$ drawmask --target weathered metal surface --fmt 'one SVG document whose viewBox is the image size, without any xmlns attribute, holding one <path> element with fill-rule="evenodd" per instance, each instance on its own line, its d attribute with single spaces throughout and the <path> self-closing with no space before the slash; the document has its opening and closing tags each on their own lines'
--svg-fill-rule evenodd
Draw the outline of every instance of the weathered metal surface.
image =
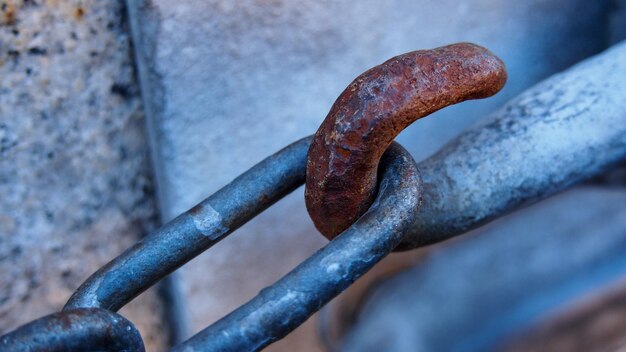
<svg viewBox="0 0 626 352">
<path fill-rule="evenodd" d="M 485 48 L 469 43 L 458 43 L 434 49 L 414 51 L 393 58 L 359 75 L 343 92 L 335 102 L 326 118 L 316 133 L 308 153 L 305 197 L 307 209 L 318 230 L 328 238 L 332 239 L 347 228 L 369 208 L 376 194 L 378 162 L 386 149 L 401 131 L 417 120 L 447 106 L 471 99 L 480 99 L 495 95 L 504 85 L 507 78 L 504 63 Z"/>
<path fill-rule="evenodd" d="M 464 133 L 433 156 L 418 164 L 424 180 L 424 203 L 416 212 L 416 221 L 401 248 L 412 248 L 440 241 L 465 232 L 532 201 L 546 197 L 576 183 L 601 173 L 626 160 L 626 79 L 626 41 L 606 51 L 546 80 L 525 92 L 494 114 L 482 124 Z"/>
<path fill-rule="evenodd" d="M 148 65 L 155 64 L 147 70 L 156 77 L 155 81 L 162 84 L 155 84 L 156 88 L 154 90 L 161 94 L 152 94 L 154 100 L 147 100 L 150 113 L 155 112 L 160 117 L 173 117 L 181 124 L 177 126 L 175 122 L 162 129 L 158 121 L 155 135 L 168 143 L 154 143 L 160 147 L 156 148 L 157 163 L 167 170 L 162 173 L 170 176 L 182 185 L 180 194 L 172 191 L 170 200 L 181 202 L 177 204 L 185 204 L 186 200 L 192 203 L 182 205 L 183 208 L 193 203 L 192 197 L 200 197 L 221 184 L 221 178 L 231 178 L 232 172 L 237 173 L 258 156 L 246 149 L 235 157 L 224 152 L 236 149 L 231 142 L 222 144 L 215 143 L 216 134 L 218 141 L 224 129 L 239 126 L 242 121 L 261 121 L 249 129 L 241 129 L 239 138 L 232 138 L 237 141 L 244 137 L 247 141 L 255 138 L 250 138 L 250 130 L 265 141 L 272 140 L 271 143 L 263 142 L 260 148 L 258 144 L 252 149 L 264 156 L 269 151 L 263 148 L 273 148 L 270 143 L 280 144 L 286 141 L 279 138 L 267 138 L 265 132 L 280 130 L 284 135 L 281 136 L 288 141 L 293 138 L 294 129 L 304 134 L 307 126 L 311 127 L 312 123 L 302 123 L 301 114 L 307 115 L 311 122 L 316 119 L 315 109 L 306 110 L 312 106 L 327 106 L 318 102 L 314 97 L 325 96 L 331 100 L 334 93 L 328 82 L 336 82 L 350 76 L 351 73 L 338 73 L 346 70 L 336 63 L 347 63 L 346 66 L 359 70 L 359 67 L 365 67 L 370 64 L 366 60 L 378 60 L 382 56 L 388 55 L 386 51 L 400 52 L 407 49 L 400 48 L 410 42 L 411 47 L 417 46 L 433 46 L 452 40 L 446 34 L 439 38 L 440 33 L 449 33 L 443 30 L 436 32 L 428 31 L 428 38 L 435 38 L 435 43 L 429 43 L 428 45 L 416 44 L 416 33 L 421 31 L 414 24 L 426 24 L 427 28 L 443 28 L 443 26 L 430 25 L 427 20 L 432 18 L 443 18 L 446 23 L 455 22 L 449 27 L 460 33 L 464 38 L 457 38 L 453 40 L 464 39 L 471 32 L 469 29 L 475 28 L 475 17 L 468 15 L 469 12 L 479 13 L 485 20 L 481 22 L 489 23 L 489 30 L 479 33 L 491 33 L 494 25 L 493 21 L 498 19 L 507 25 L 507 30 L 500 31 L 492 37 L 488 35 L 485 37 L 477 36 L 485 40 L 497 40 L 500 38 L 500 43 L 507 43 L 499 46 L 499 50 L 513 57 L 519 56 L 517 78 L 525 78 L 515 82 L 523 81 L 520 87 L 549 72 L 556 67 L 561 67 L 599 48 L 603 42 L 597 39 L 602 38 L 602 35 L 598 36 L 598 29 L 601 33 L 602 22 L 593 19 L 604 18 L 603 8 L 606 1 L 593 2 L 593 5 L 583 1 L 568 1 L 566 7 L 554 6 L 552 11 L 545 1 L 511 2 L 511 6 L 489 6 L 491 2 L 476 2 L 470 6 L 447 6 L 439 2 L 435 4 L 435 8 L 442 8 L 452 16 L 452 13 L 468 22 L 452 21 L 446 16 L 432 16 L 432 11 L 419 11 L 427 17 L 425 19 L 417 16 L 401 16 L 408 11 L 405 7 L 395 6 L 395 3 L 389 6 L 394 6 L 400 16 L 397 18 L 413 18 L 407 22 L 394 21 L 394 16 L 379 16 L 381 7 L 374 8 L 377 4 L 384 4 L 380 2 L 366 2 L 355 4 L 347 1 L 348 8 L 341 8 L 350 10 L 355 8 L 367 10 L 366 13 L 375 14 L 369 18 L 364 16 L 344 16 L 358 18 L 363 28 L 372 28 L 371 18 L 379 18 L 389 22 L 395 27 L 403 28 L 405 33 L 400 39 L 397 36 L 385 36 L 382 41 L 380 35 L 373 35 L 372 31 L 355 31 L 355 26 L 346 26 L 341 22 L 340 26 L 327 29 L 324 19 L 333 17 L 324 13 L 312 20 L 311 17 L 305 17 L 306 21 L 302 21 L 303 17 L 313 13 L 319 14 L 321 11 L 329 11 L 328 13 L 337 13 L 336 1 L 333 4 L 320 2 L 320 5 L 311 1 L 311 6 L 318 6 L 319 12 L 306 10 L 301 11 L 302 2 L 293 2 L 294 8 L 288 8 L 288 2 L 276 2 L 269 4 L 267 2 L 257 2 L 262 9 L 270 9 L 258 16 L 253 11 L 232 11 L 233 7 L 229 5 L 242 6 L 242 3 L 232 2 L 218 4 L 217 0 L 214 5 L 212 2 L 196 2 L 193 6 L 172 6 L 166 2 L 152 1 L 151 2 L 137 1 L 128 1 L 134 9 L 140 5 L 151 5 L 145 7 L 154 10 L 155 16 L 142 16 L 141 18 L 152 25 L 155 33 L 153 42 L 160 42 L 159 51 L 149 46 L 139 46 L 140 42 L 138 41 L 139 53 L 144 53 L 156 60 Z M 322 46 L 296 46 L 294 52 L 302 54 L 299 57 L 310 57 L 307 52 L 323 53 L 313 60 L 284 60 L 280 66 L 274 58 L 289 58 L 290 54 L 283 49 L 295 43 L 313 43 L 312 38 L 320 41 L 314 42 Z M 221 171 L 217 177 L 213 176 L 211 182 L 207 182 L 207 175 L 212 175 L 212 172 L 216 169 L 216 162 L 204 162 L 193 155 L 223 155 L 219 162 L 226 160 L 226 167 L 220 166 Z M 169 167 L 173 164 L 159 163 L 167 158 L 159 159 L 164 153 L 170 157 L 180 157 L 190 164 L 191 167 Z M 265 86 L 264 92 L 275 92 L 281 89 L 289 91 L 287 99 L 280 93 L 272 95 L 270 100 L 258 90 L 258 83 L 277 82 L 275 86 Z M 372 50 L 372 47 L 355 40 L 355 32 L 367 32 L 362 38 L 373 38 L 372 43 L 376 43 L 378 49 Z M 210 165 L 198 172 L 195 180 L 200 182 L 189 182 L 189 178 L 180 177 L 186 175 L 187 170 L 194 170 L 194 165 Z M 521 12 L 533 14 L 524 21 L 514 22 L 507 18 L 506 12 L 516 13 L 514 17 L 520 17 L 520 8 L 526 10 Z M 320 30 L 309 30 L 310 37 L 289 25 L 298 24 L 297 28 L 302 28 L 301 24 L 314 23 Z M 191 28 L 191 32 L 196 33 L 191 44 L 183 40 L 178 40 L 181 36 L 171 35 L 172 33 L 183 33 L 183 39 L 185 36 L 184 33 Z M 264 80 L 262 74 L 259 76 L 251 76 L 251 72 L 266 72 L 263 68 L 271 67 L 279 67 L 269 75 L 270 79 Z M 261 43 L 260 49 L 276 48 L 284 50 L 258 50 L 251 54 L 239 50 L 253 47 L 251 43 Z M 281 80 L 271 79 L 276 77 L 288 77 L 298 82 L 300 88 L 306 87 L 311 89 L 299 89 Z M 216 116 L 217 128 L 209 123 L 199 124 L 195 117 L 202 121 L 207 115 Z M 363 48 L 358 52 L 367 54 L 363 56 L 336 57 L 343 51 L 351 53 L 357 52 L 353 46 Z M 188 21 L 185 14 L 198 14 L 198 16 L 209 16 L 208 21 Z M 281 30 L 286 27 L 267 29 L 287 17 L 291 18 L 284 23 L 292 30 Z M 202 3 L 211 3 L 216 11 L 195 11 Z M 268 123 L 257 118 L 259 115 L 272 116 L 280 125 Z M 272 36 L 272 33 L 296 33 L 284 41 Z M 265 247 L 280 251 L 275 242 L 287 243 L 287 241 L 268 240 Z M 288 128 L 284 128 L 285 116 L 296 116 L 299 119 L 294 123 L 293 120 Z M 209 32 L 216 34 L 208 39 L 198 43 L 197 38 L 204 38 L 203 30 L 210 28 Z M 176 150 L 176 135 L 189 143 Z M 196 292 L 202 292 L 195 297 L 199 297 L 195 303 L 205 301 L 206 292 L 197 289 Z M 192 304 L 195 307 L 194 312 L 199 316 L 205 313 L 200 304 Z M 1 219 L 0 226 L 2 225 L 10 227 L 15 226 L 11 219 Z M 260 62 L 260 66 L 237 65 L 249 59 L 252 62 Z M 189 188 L 198 187 L 201 188 L 205 186 L 193 186 L 211 183 L 207 188 L 197 192 L 190 191 Z M 182 209 L 176 210 L 175 207 L 168 207 L 164 214 L 177 214 Z M 208 148 L 197 147 L 204 142 L 211 146 L 223 146 L 223 149 L 216 147 L 214 151 Z M 3 131 L 10 143 L 15 133 L 6 129 Z M 268 262 L 265 250 L 258 251 L 262 253 L 256 257 L 261 258 L 261 262 Z M 204 282 L 209 286 L 216 280 L 219 282 L 223 279 L 212 277 L 211 280 L 198 280 Z M 228 94 L 229 87 L 238 90 L 238 92 L 248 92 L 249 94 Z M 349 28 L 348 35 L 341 35 L 338 30 L 339 27 Z M 267 221 L 270 225 L 265 227 L 275 231 L 276 220 Z M 227 276 L 233 274 L 219 268 L 213 271 Z M 198 81 L 214 85 L 214 91 L 202 84 L 193 84 Z M 252 33 L 262 33 L 257 37 L 246 37 L 248 28 Z M 303 96 L 291 95 L 289 93 L 302 92 L 310 99 L 300 99 Z M 214 307 L 227 307 L 224 297 Z M 246 13 L 244 19 L 251 19 L 251 21 L 241 21 L 241 18 L 232 14 Z M 385 33 L 390 28 L 377 25 L 379 33 Z M 267 107 L 276 107 L 277 114 L 262 110 Z M 175 37 L 173 41 L 179 45 L 172 48 L 166 40 Z M 559 43 L 571 43 L 571 39 L 576 37 L 577 45 L 559 45 Z M 219 119 L 220 113 L 228 110 L 229 118 Z M 206 272 L 206 262 L 198 264 L 203 273 Z M 32 51 L 35 58 L 43 52 L 36 48 Z M 249 270 L 248 262 L 240 261 L 240 265 Z M 208 69 L 200 63 L 209 62 L 213 69 Z M 2 67 L 12 67 L 0 58 L 0 65 L 6 65 Z M 236 266 L 230 261 L 220 268 Z M 257 55 L 259 52 L 271 53 L 269 57 Z M 216 26 L 211 19 L 219 19 L 219 24 L 225 26 Z M 236 290 L 245 294 L 246 288 L 237 287 Z M 232 45 L 220 45 L 219 38 Z M 202 44 L 206 43 L 207 47 L 216 49 L 202 50 Z M 176 127 L 189 126 L 191 130 L 182 130 Z M 228 251 L 220 251 L 224 257 L 229 257 Z M 181 85 L 172 87 L 171 82 L 181 82 Z M 235 251 L 243 251 L 243 248 L 235 245 Z M 249 232 L 261 233 L 258 227 Z M 300 244 L 299 233 L 293 236 Z M 182 106 L 182 112 L 189 112 L 189 114 L 179 114 L 179 109 Z M 248 248 L 257 248 L 257 243 L 251 244 Z M 23 96 L 16 93 L 10 93 L 21 99 Z M 307 68 L 318 67 L 318 71 L 312 71 Z M 120 92 L 119 86 L 114 87 L 113 91 Z M 166 135 L 166 131 L 175 131 L 172 135 Z M 287 226 L 287 232 L 292 231 L 294 227 Z M 429 146 L 436 148 L 436 143 L 428 143 Z M 15 16 L 10 22 L 13 23 L 15 19 L 24 19 Z M 2 34 L 15 35 L 5 30 Z M 233 39 L 238 40 L 243 38 L 241 42 L 233 43 Z M 218 290 L 214 290 L 213 295 L 219 296 Z M 259 24 L 268 31 L 259 30 Z M 241 106 L 246 108 L 243 111 L 236 109 Z M 475 111 L 472 114 L 474 116 L 482 115 Z M 418 10 L 422 4 L 415 2 Z M 185 27 L 179 24 L 187 22 L 188 26 Z M 275 272 L 264 268 L 263 272 Z M 533 11 L 539 6 L 542 11 Z M 165 8 L 175 12 L 164 12 Z M 528 40 L 528 38 L 539 38 L 539 40 Z M 424 148 L 413 148 L 422 152 Z M 215 58 L 215 60 L 206 60 L 207 57 Z M 334 55 L 324 55 L 327 51 Z M 160 102 L 154 105 L 150 104 L 154 101 Z M 232 167 L 231 174 L 228 173 L 229 167 Z M 253 1 L 252 8 L 258 4 Z M 240 102 L 247 102 L 251 104 L 239 104 Z M 505 15 L 502 15 L 502 9 L 505 9 Z M 239 116 L 240 121 L 232 117 Z M 216 112 L 211 107 L 218 107 Z M 15 107 L 11 104 L 4 104 L 11 107 Z M 240 23 L 243 25 L 240 27 L 235 24 Z M 457 27 L 458 23 L 466 23 Z M 185 105 L 177 105 L 176 101 Z M 205 133 L 207 130 L 215 134 Z M 344 39 L 344 40 L 334 40 L 333 38 Z M 197 93 L 208 92 L 206 95 Z M 232 36 L 223 33 L 233 33 Z M 541 60 L 549 57 L 551 60 Z M 229 64 L 224 66 L 221 65 L 226 62 Z M 30 73 L 30 68 L 24 72 Z M 261 276 L 254 273 L 251 276 Z M 523 23 L 530 23 L 524 27 Z M 303 71 L 304 75 L 297 75 Z M 162 180 L 169 180 L 163 176 Z M 349 42 L 353 47 L 346 45 Z M 519 55 L 521 52 L 528 55 Z M 317 99 L 323 102 L 324 98 Z M 517 37 L 518 32 L 523 33 Z M 178 91 L 176 88 L 184 87 Z M 225 125 L 223 130 L 220 125 Z M 558 47 L 558 51 L 552 49 Z M 208 215 L 214 215 L 211 211 Z M 296 13 L 295 17 L 291 13 Z M 227 85 L 232 82 L 232 86 Z"/>
<path fill-rule="evenodd" d="M 310 142 L 310 137 L 296 142 L 264 160 L 199 204 L 140 241 L 92 275 L 71 297 L 64 309 L 71 309 L 89 307 L 98 307 L 116 311 L 142 292 L 173 271 L 217 243 L 252 218 L 304 183 L 306 155 Z"/>
<path fill-rule="evenodd" d="M 381 181 L 379 194 L 371 208 L 356 223 L 327 245 L 273 285 L 263 290 L 252 300 L 174 349 L 174 351 L 256 351 L 283 337 L 297 327 L 394 249 L 402 239 L 412 221 L 414 210 L 418 206 L 420 199 L 418 191 L 420 182 L 419 174 L 414 161 L 408 152 L 397 144 L 393 144 L 387 151 L 381 161 Z"/>
<path fill-rule="evenodd" d="M 606 45 L 606 21 L 610 0 L 474 0 L 470 2 L 454 0 L 359 0 L 276 1 L 260 0 L 192 0 L 174 3 L 170 0 L 127 0 L 144 100 L 149 123 L 163 219 L 167 221 L 196 204 L 266 156 L 298 138 L 314 133 L 333 102 L 350 81 L 360 73 L 392 56 L 420 48 L 432 48 L 460 41 L 471 41 L 489 48 L 506 62 L 509 79 L 505 88 L 493 98 L 451 106 L 413 124 L 400 135 L 398 140 L 419 161 L 435 152 L 450 139 L 536 82 L 604 49 Z M 298 190 L 233 235 L 180 270 L 180 285 L 186 306 L 181 309 L 190 327 L 189 333 L 195 333 L 249 299 L 324 244 L 325 240 L 311 224 L 302 200 L 302 190 Z M 283 351 L 319 351 L 313 320 L 307 326 L 272 348 Z"/>
<path fill-rule="evenodd" d="M 378 198 L 369 211 L 340 236 L 277 283 L 266 289 L 257 297 L 178 348 L 216 348 L 222 350 L 259 349 L 286 335 L 390 252 L 402 241 L 404 248 L 440 241 L 465 231 L 528 202 L 550 195 L 576 182 L 597 174 L 626 159 L 626 103 L 620 98 L 626 83 L 618 78 L 626 71 L 626 42 L 608 51 L 542 83 L 524 94 L 485 124 L 467 132 L 441 152 L 416 166 L 406 151 L 398 147 L 390 148 L 388 160 L 382 163 L 382 180 Z M 108 264 L 89 279 L 66 304 L 66 312 L 76 308 L 99 307 L 116 310 L 160 279 L 216 243 L 257 214 L 299 186 L 304 181 L 305 155 L 309 148 L 310 138 L 305 138 L 271 156 L 195 207 L 175 219 Z M 559 137 L 556 143 L 548 143 L 547 137 Z M 424 173 L 424 183 L 420 181 L 417 167 Z M 420 203 L 420 193 L 424 191 L 424 201 Z"/>
<path fill-rule="evenodd" d="M 423 190 L 428 197 L 406 215 L 402 196 L 386 203 L 382 215 L 377 212 L 367 213 L 349 230 L 274 286 L 264 290 L 262 294 L 195 338 L 184 346 L 220 345 L 225 348 L 251 347 L 260 348 L 285 335 L 317 310 L 320 306 L 384 256 L 383 252 L 367 256 L 368 246 L 383 246 L 385 251 L 394 249 L 396 242 L 385 242 L 384 237 L 401 230 L 405 248 L 443 240 L 487 221 L 529 201 L 548 196 L 576 182 L 601 172 L 626 158 L 626 103 L 615 98 L 626 83 L 617 78 L 626 68 L 626 43 L 549 80 L 532 89 L 495 116 L 494 120 L 464 134 L 454 144 L 417 166 L 428 174 L 427 183 L 415 182 L 412 186 Z M 304 178 L 305 158 L 310 138 L 297 142 L 265 160 L 190 211 L 180 216 L 109 264 L 85 283 L 67 304 L 67 308 L 96 306 L 117 309 L 162 277 L 222 239 L 253 216 L 301 184 Z M 360 262 L 339 273 L 327 271 L 328 267 L 313 264 L 336 251 L 340 253 L 355 251 L 351 260 L 338 253 L 345 263 Z M 413 224 L 408 227 L 396 223 L 398 217 Z M 383 181 L 380 194 L 391 197 Z M 548 136 L 558 137 L 558 142 L 546 143 Z M 354 236 L 363 236 L 361 247 L 355 241 Z M 302 294 L 295 294 L 296 287 L 305 287 Z M 340 281 L 333 281 L 333 275 L 341 275 Z M 251 328 L 241 330 L 242 322 Z M 611 76 L 602 69 L 619 74 Z M 297 302 L 306 303 L 296 310 Z M 549 103 L 541 106 L 542 98 Z M 374 235 L 381 230 L 380 239 Z M 471 203 L 478 198 L 480 204 Z M 374 203 L 373 210 L 381 205 Z"/>
<path fill-rule="evenodd" d="M 93 308 L 85 308 L 55 313 L 41 318 L 24 325 L 0 338 L 0 350 L 14 352 L 65 352 L 69 351 L 76 352 L 113 351 L 144 352 L 144 346 L 140 335 L 133 324 L 120 315 L 103 309 Z"/>
<path fill-rule="evenodd" d="M 624 44 L 538 86 L 519 98 L 518 102 L 504 110 L 507 114 L 461 136 L 459 141 L 416 167 L 407 152 L 395 147 L 389 151 L 390 159 L 382 163 L 383 176 L 378 199 L 367 213 L 340 236 L 273 286 L 266 289 L 257 297 L 179 347 L 180 349 L 257 350 L 286 335 L 390 252 L 402 241 L 410 247 L 442 240 L 531 200 L 549 195 L 575 182 L 602 171 L 626 157 L 625 103 L 611 100 L 610 93 L 626 84 L 606 74 L 598 76 L 597 66 L 616 74 L 626 70 L 626 61 L 619 59 L 626 51 Z M 304 181 L 305 154 L 309 148 L 310 137 L 297 142 L 265 160 L 200 204 L 177 218 L 114 260 L 89 279 L 69 301 L 65 308 L 98 307 L 116 310 L 161 278 L 217 242 L 258 213 L 300 185 Z M 443 185 L 451 213 L 439 217 L 433 227 L 453 230 L 427 233 L 420 232 L 424 211 L 445 212 L 432 209 L 433 192 Z M 455 209 L 455 199 L 482 199 L 485 205 L 497 204 L 491 208 Z M 538 96 L 549 100 L 551 110 L 543 114 L 541 109 L 530 110 L 524 103 L 529 95 L 535 103 Z M 453 187 L 461 175 L 475 182 L 474 188 Z M 561 137 L 555 149 L 536 128 L 541 128 L 543 133 Z M 486 191 L 480 186 L 494 174 L 502 176 Z M 426 185 L 419 181 L 418 167 L 430 174 Z M 580 81 L 586 89 L 581 93 L 571 80 Z M 525 164 L 511 156 L 523 151 Z M 506 150 L 509 158 L 498 160 L 501 150 Z M 418 194 L 422 191 L 429 195 L 420 203 Z M 533 169 L 533 161 L 543 166 L 539 171 Z M 563 104 L 573 110 L 564 112 Z M 525 145 L 533 146 L 532 150 L 523 149 Z M 529 113 L 520 117 L 519 110 Z M 529 184 L 528 177 L 538 182 Z M 443 177 L 435 178 L 434 171 Z M 463 173 L 453 175 L 450 170 Z"/>
<path fill-rule="evenodd" d="M 466 235 L 445 246 L 433 249 L 419 265 L 382 283 L 364 304 L 356 324 L 344 342 L 342 350 L 363 352 L 374 351 L 500 351 L 496 347 L 520 331 L 582 296 L 623 277 L 626 273 L 626 189 L 603 189 L 596 186 L 570 191 L 500 219 L 475 233 Z M 579 334 L 581 347 L 584 336 Z M 521 350 L 532 351 L 537 349 L 529 348 Z"/>
</svg>

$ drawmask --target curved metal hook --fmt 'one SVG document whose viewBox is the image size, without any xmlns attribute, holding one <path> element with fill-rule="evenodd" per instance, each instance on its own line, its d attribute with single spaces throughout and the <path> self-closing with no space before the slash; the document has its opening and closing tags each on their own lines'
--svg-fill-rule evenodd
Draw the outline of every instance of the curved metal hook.
<svg viewBox="0 0 626 352">
<path fill-rule="evenodd" d="M 494 95 L 504 86 L 507 76 L 504 63 L 485 48 L 469 43 L 459 43 L 439 48 L 411 52 L 393 58 L 367 71 L 355 79 L 338 98 L 314 137 L 308 154 L 305 198 L 308 211 L 318 230 L 328 238 L 333 238 L 347 228 L 369 208 L 376 194 L 378 164 L 381 157 L 395 137 L 405 128 L 416 120 L 449 105 L 471 99 L 485 98 Z"/>
</svg>

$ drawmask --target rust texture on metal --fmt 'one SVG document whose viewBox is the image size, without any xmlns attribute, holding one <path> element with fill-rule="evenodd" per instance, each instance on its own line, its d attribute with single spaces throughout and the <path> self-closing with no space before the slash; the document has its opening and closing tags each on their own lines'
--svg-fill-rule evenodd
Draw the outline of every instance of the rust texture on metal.
<svg viewBox="0 0 626 352">
<path fill-rule="evenodd" d="M 504 63 L 487 49 L 471 43 L 460 43 L 429 50 L 414 51 L 393 58 L 361 74 L 346 88 L 333 105 L 328 115 L 316 133 L 308 154 L 305 198 L 308 211 L 318 230 L 328 238 L 332 239 L 347 228 L 370 207 L 376 192 L 378 163 L 382 155 L 397 135 L 411 123 L 444 107 L 467 100 L 484 98 L 494 95 L 504 86 L 507 76 Z"/>
</svg>

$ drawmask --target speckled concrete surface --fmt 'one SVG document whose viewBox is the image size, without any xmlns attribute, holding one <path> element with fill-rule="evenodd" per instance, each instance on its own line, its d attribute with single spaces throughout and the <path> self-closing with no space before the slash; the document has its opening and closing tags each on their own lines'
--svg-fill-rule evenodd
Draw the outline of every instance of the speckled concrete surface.
<svg viewBox="0 0 626 352">
<path fill-rule="evenodd" d="M 87 276 L 134 242 L 156 223 L 141 104 L 134 75 L 123 1 L 34 1 L 2 0 L 0 6 L 0 274 L 0 334 L 35 318 L 60 309 L 71 294 Z M 166 336 L 160 315 L 161 303 L 152 289 L 121 312 L 138 326 L 150 351 L 162 350 Z"/>
</svg>

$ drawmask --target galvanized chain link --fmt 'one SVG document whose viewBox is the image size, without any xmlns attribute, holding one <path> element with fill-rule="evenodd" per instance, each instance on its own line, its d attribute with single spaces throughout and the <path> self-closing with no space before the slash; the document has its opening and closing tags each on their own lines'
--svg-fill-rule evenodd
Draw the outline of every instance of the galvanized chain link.
<svg viewBox="0 0 626 352">
<path fill-rule="evenodd" d="M 75 324 L 59 324 L 60 320 L 81 310 L 90 309 L 94 312 L 116 311 L 158 281 L 220 240 L 303 183 L 307 152 L 310 144 L 309 137 L 296 142 L 261 162 L 189 211 L 184 213 L 141 241 L 100 269 L 85 282 L 72 296 L 61 313 L 55 313 L 20 328 L 0 338 L 0 345 L 10 350 L 37 350 L 45 345 L 46 341 L 61 340 L 57 345 L 51 345 L 45 350 L 62 351 L 71 343 L 75 350 L 91 350 L 93 345 L 88 334 L 95 340 L 104 328 L 100 325 L 83 333 L 84 339 L 73 341 L 78 327 L 89 326 L 93 321 L 79 321 Z M 381 161 L 382 177 L 378 199 L 368 212 L 343 234 L 250 302 L 177 347 L 173 350 L 201 350 L 236 351 L 257 350 L 289 333 L 395 248 L 402 239 L 413 219 L 411 213 L 418 205 L 419 174 L 411 155 L 398 145 L 392 145 Z M 129 330 L 111 330 L 113 346 L 129 345 L 133 351 L 139 349 L 137 343 L 127 343 L 129 333 L 137 333 L 133 325 L 123 320 Z M 26 343 L 37 340 L 37 344 Z"/>
</svg>

